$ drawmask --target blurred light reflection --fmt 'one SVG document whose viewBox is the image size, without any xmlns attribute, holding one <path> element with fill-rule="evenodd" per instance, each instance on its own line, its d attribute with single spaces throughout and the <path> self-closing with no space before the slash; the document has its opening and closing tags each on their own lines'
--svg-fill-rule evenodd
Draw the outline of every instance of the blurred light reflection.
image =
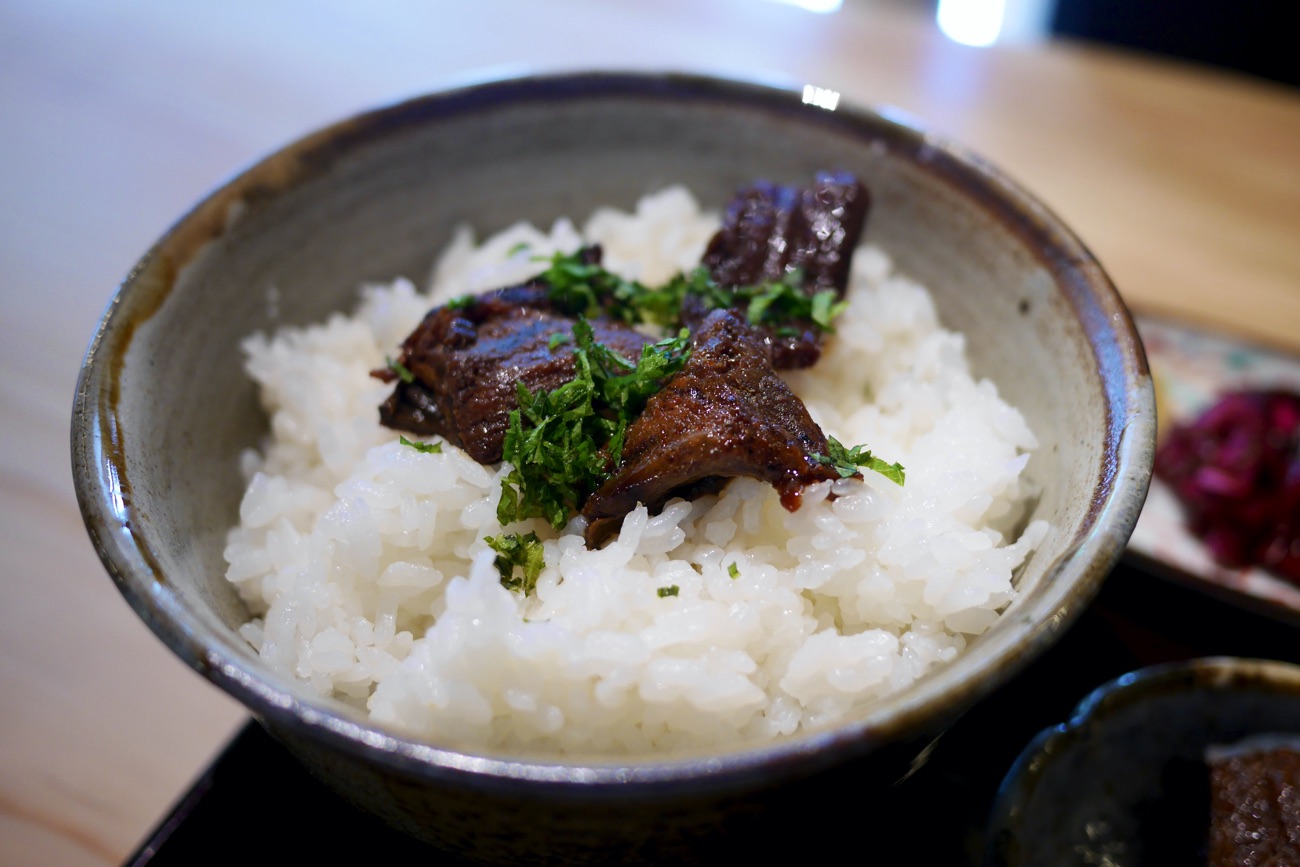
<svg viewBox="0 0 1300 867">
<path fill-rule="evenodd" d="M 838 11 L 842 5 L 842 0 L 769 0 L 769 2 L 775 2 L 793 6 L 818 14 L 829 14 Z"/>
<path fill-rule="evenodd" d="M 1055 0 L 939 0 L 936 15 L 936 22 L 940 30 L 953 41 L 970 46 L 983 47 L 996 43 L 1029 42 L 1042 40 L 1049 34 L 1051 20 L 1055 7 Z"/>
<path fill-rule="evenodd" d="M 941 31 L 952 40 L 962 44 L 979 47 L 994 44 L 1001 30 L 1005 6 L 1004 0 L 940 0 L 936 15 L 936 21 Z"/>
<path fill-rule="evenodd" d="M 835 110 L 840 99 L 840 92 L 807 84 L 803 86 L 802 97 L 802 103 L 809 104 L 831 111 Z"/>
</svg>

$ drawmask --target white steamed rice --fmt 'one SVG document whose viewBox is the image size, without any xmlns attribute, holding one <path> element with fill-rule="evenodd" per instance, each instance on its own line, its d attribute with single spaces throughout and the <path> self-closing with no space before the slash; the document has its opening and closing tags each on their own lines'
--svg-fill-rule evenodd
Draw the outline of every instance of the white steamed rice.
<svg viewBox="0 0 1300 867">
<path fill-rule="evenodd" d="M 1048 531 L 1036 520 L 1012 540 L 1028 494 L 1021 473 L 1036 442 L 1020 413 L 968 372 L 962 335 L 942 328 L 926 288 L 893 271 L 886 253 L 868 244 L 855 253 L 848 308 L 816 367 L 787 377 L 825 432 L 907 467 L 903 488 L 876 474 L 810 488 L 796 513 L 784 511 L 773 488 L 754 480 L 736 479 L 718 496 L 670 504 L 656 517 L 636 509 L 612 544 L 587 551 L 578 526 L 558 535 L 540 520 L 509 526 L 508 532 L 536 531 L 545 541 L 546 563 L 534 596 L 524 598 L 502 587 L 486 537 L 504 532 L 494 516 L 504 470 L 480 465 L 452 446 L 430 455 L 399 444 L 397 432 L 379 426 L 377 408 L 391 388 L 370 377 L 432 306 L 455 296 L 510 285 L 539 270 L 532 257 L 599 241 L 609 268 L 654 285 L 695 264 L 718 222 L 679 187 L 645 198 L 633 213 L 598 211 L 580 231 L 562 219 L 547 233 L 519 224 L 479 244 L 463 229 L 438 261 L 427 295 L 407 280 L 364 288 L 356 314 L 246 340 L 247 371 L 257 383 L 272 426 L 264 450 L 246 455 L 247 492 L 225 550 L 229 577 L 255 616 L 241 630 L 268 665 L 367 711 L 376 723 L 439 742 L 569 753 L 628 753 L 772 739 L 834 722 L 956 657 L 1014 599 L 1013 571 Z"/>
</svg>

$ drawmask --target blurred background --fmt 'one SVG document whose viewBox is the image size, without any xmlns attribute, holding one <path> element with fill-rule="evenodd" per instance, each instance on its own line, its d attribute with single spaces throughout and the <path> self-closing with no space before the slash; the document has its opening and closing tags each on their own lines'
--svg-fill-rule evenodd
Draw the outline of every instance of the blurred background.
<svg viewBox="0 0 1300 867">
<path fill-rule="evenodd" d="M 1050 19 L 1053 35 L 1116 45 L 1225 68 L 1292 85 L 1300 85 L 1300 55 L 1295 46 L 1295 30 L 1288 4 L 1276 0 L 1180 0 L 1176 4 L 1162 0 L 1054 0 L 1055 7 Z"/>
<path fill-rule="evenodd" d="M 1287 5 L 1277 0 L 1129 0 L 919 0 L 917 4 L 934 13 L 943 32 L 956 41 L 971 45 L 1053 38 L 1116 46 L 1140 52 L 1231 70 L 1290 85 L 1300 85 L 1300 52 L 1296 52 L 1294 31 Z"/>
</svg>

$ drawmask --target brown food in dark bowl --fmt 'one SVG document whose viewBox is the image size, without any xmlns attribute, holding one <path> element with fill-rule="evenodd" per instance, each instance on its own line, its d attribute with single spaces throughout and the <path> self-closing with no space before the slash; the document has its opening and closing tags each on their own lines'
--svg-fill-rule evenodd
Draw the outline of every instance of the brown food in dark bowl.
<svg viewBox="0 0 1300 867">
<path fill-rule="evenodd" d="M 1293 790 L 1286 792 L 1294 766 L 1278 760 L 1264 765 L 1250 745 L 1280 738 L 1293 742 L 1300 729 L 1300 666 L 1279 660 L 1232 657 L 1205 657 L 1148 666 L 1104 683 L 1083 698 L 1064 723 L 1043 730 L 1026 746 L 1003 779 L 990 814 L 984 863 L 989 867 L 1110 863 L 1132 865 L 1266 863 L 1265 854 L 1294 851 L 1296 839 L 1284 826 L 1295 818 Z M 1235 753 L 1243 760 L 1234 762 L 1226 757 Z"/>
</svg>

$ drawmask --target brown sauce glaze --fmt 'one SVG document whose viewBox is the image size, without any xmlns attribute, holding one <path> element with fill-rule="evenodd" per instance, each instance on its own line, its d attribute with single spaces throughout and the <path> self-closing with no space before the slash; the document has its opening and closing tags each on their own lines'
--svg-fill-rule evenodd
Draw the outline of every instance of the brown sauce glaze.
<svg viewBox="0 0 1300 867">
<path fill-rule="evenodd" d="M 764 480 L 777 489 L 785 509 L 796 511 L 806 485 L 840 477 L 838 470 L 817 459 L 829 451 L 827 438 L 776 371 L 812 366 L 820 356 L 824 331 L 800 311 L 773 325 L 751 325 L 739 299 L 721 301 L 735 308 L 710 309 L 717 300 L 688 292 L 682 300 L 679 323 L 691 329 L 692 352 L 683 369 L 668 379 L 628 427 L 619 462 L 581 505 L 588 545 L 598 545 L 619 529 L 626 514 L 641 503 L 656 511 L 673 496 L 692 498 L 721 490 L 728 479 L 741 476 Z M 519 384 L 533 392 L 553 390 L 575 378 L 575 366 L 570 337 L 579 312 L 588 316 L 595 340 L 632 361 L 651 340 L 621 320 L 608 288 L 562 300 L 568 290 L 551 271 L 529 281 L 433 309 L 403 343 L 395 366 L 371 374 L 396 386 L 379 410 L 381 423 L 393 429 L 441 436 L 484 465 L 500 461 L 511 412 L 517 408 Z M 829 290 L 837 300 L 845 294 L 853 252 L 861 240 L 870 204 L 868 190 L 851 174 L 822 172 L 808 188 L 758 182 L 736 193 L 700 262 L 720 288 L 762 287 L 800 272 L 803 280 L 784 289 L 812 297 Z M 580 265 L 600 265 L 601 248 L 588 246 L 576 254 Z M 563 308 L 564 303 L 584 306 L 582 311 Z"/>
<path fill-rule="evenodd" d="M 403 343 L 397 362 L 411 374 L 412 382 L 398 382 L 389 398 L 380 407 L 380 422 L 388 427 L 423 435 L 435 434 L 462 448 L 479 463 L 500 462 L 509 413 L 518 407 L 517 384 L 521 383 L 533 391 L 552 390 L 573 379 L 575 370 L 571 341 L 552 345 L 553 335 L 570 336 L 576 319 L 556 311 L 547 298 L 548 287 L 538 279 L 528 283 L 476 296 L 464 304 L 435 307 Z M 595 339 L 633 360 L 650 339 L 621 323 L 601 318 L 591 321 Z M 381 369 L 371 374 L 389 382 L 399 379 L 395 370 Z"/>
<path fill-rule="evenodd" d="M 867 189 L 851 174 L 820 172 L 810 186 L 802 188 L 759 182 L 739 191 L 727 207 L 722 226 L 709 243 L 701 261 L 715 281 L 723 287 L 751 285 L 778 280 L 796 269 L 803 273 L 803 291 L 810 296 L 825 290 L 835 291 L 837 299 L 845 295 L 852 256 L 863 234 L 871 202 Z M 778 370 L 811 367 L 819 358 L 823 334 L 807 320 L 778 329 L 765 327 L 760 329 L 771 350 L 773 364 Z M 683 322 L 693 328 L 708 312 L 698 300 L 688 298 L 683 306 Z"/>
<path fill-rule="evenodd" d="M 598 545 L 619 528 L 625 515 L 642 502 L 653 511 L 684 491 L 716 490 L 716 480 L 743 476 L 767 481 L 779 491 L 784 508 L 797 510 L 804 486 L 840 476 L 813 456 L 828 452 L 827 439 L 802 402 L 776 374 L 763 338 L 734 310 L 714 310 L 692 335 L 693 351 L 684 368 L 655 394 L 629 429 L 617 472 L 587 499 L 581 514 L 589 521 L 585 534 L 588 545 Z"/>
</svg>

